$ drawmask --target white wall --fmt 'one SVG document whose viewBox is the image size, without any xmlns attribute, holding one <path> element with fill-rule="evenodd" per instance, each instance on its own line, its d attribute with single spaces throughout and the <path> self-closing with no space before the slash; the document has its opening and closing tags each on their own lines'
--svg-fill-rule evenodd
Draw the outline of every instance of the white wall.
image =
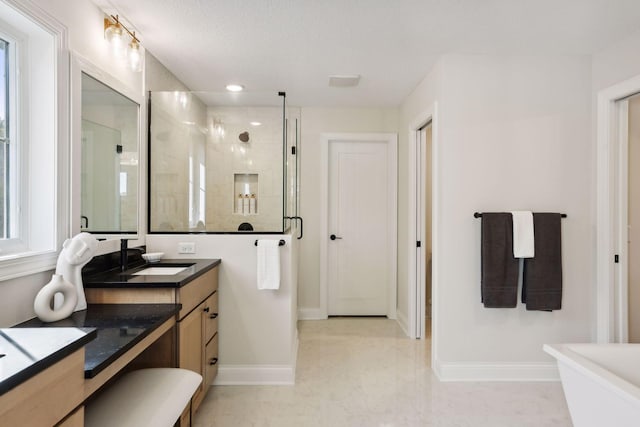
<svg viewBox="0 0 640 427">
<path fill-rule="evenodd" d="M 87 59 L 94 64 L 120 80 L 131 89 L 139 93 L 143 93 L 143 74 L 130 72 L 124 65 L 115 64 L 103 36 L 103 13 L 92 3 L 82 0 L 31 0 L 35 4 L 67 27 L 69 39 L 69 49 Z M 0 327 L 7 327 L 26 320 L 35 316 L 33 309 L 33 301 L 40 288 L 50 280 L 52 272 L 46 272 L 0 282 Z"/>
<path fill-rule="evenodd" d="M 592 258 L 590 207 L 591 203 L 590 180 L 593 173 L 590 142 L 591 80 L 589 57 L 523 57 L 448 55 L 440 62 L 440 93 L 436 90 L 439 108 L 436 161 L 440 172 L 434 205 L 440 221 L 433 226 L 438 232 L 435 287 L 437 287 L 437 332 L 436 371 L 445 378 L 552 377 L 555 373 L 552 362 L 542 351 L 542 343 L 590 341 L 592 275 L 589 266 Z M 472 216 L 475 211 L 501 211 L 519 209 L 561 212 L 569 214 L 563 222 L 563 266 L 564 276 L 563 309 L 551 313 L 526 311 L 520 303 L 516 309 L 484 309 L 480 301 L 480 222 Z M 411 122 L 414 112 L 430 107 L 433 90 L 421 89 L 419 93 L 410 96 L 403 106 L 401 123 Z"/>
<path fill-rule="evenodd" d="M 320 183 L 318 179 L 320 175 L 320 137 L 322 133 L 375 132 L 397 132 L 397 123 L 398 113 L 396 108 L 321 108 L 303 107 L 301 111 L 301 122 L 300 173 L 301 179 L 300 214 L 304 219 L 304 238 L 300 241 L 299 282 L 300 283 L 298 301 L 301 317 L 310 318 L 318 317 L 320 309 L 320 211 L 327 208 L 320 205 Z"/>
<path fill-rule="evenodd" d="M 297 297 L 296 246 L 298 241 L 290 235 L 211 235 L 196 234 L 192 235 L 147 235 L 148 250 L 165 252 L 165 258 L 220 258 L 222 262 L 219 268 L 219 375 L 216 384 L 251 383 L 280 383 L 292 382 L 295 370 L 297 343 Z M 255 239 L 284 239 L 287 243 L 280 248 L 281 274 L 280 290 L 257 290 L 256 252 Z M 177 255 L 178 242 L 196 242 L 196 255 Z"/>
<path fill-rule="evenodd" d="M 593 55 L 592 64 L 592 79 L 594 92 L 621 82 L 637 75 L 640 74 L 640 55 L 637 54 L 640 43 L 640 30 L 634 34 L 612 45 Z"/>
</svg>

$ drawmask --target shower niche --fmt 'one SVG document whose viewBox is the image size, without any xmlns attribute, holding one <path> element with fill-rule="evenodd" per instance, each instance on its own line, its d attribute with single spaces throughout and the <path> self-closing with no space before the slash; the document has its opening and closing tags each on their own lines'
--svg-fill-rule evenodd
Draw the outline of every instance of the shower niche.
<svg viewBox="0 0 640 427">
<path fill-rule="evenodd" d="M 234 194 L 235 196 L 234 213 L 240 215 L 257 215 L 258 213 L 259 185 L 259 174 L 243 173 L 241 174 L 234 174 Z"/>
<path fill-rule="evenodd" d="M 149 191 L 148 228 L 150 233 L 237 233 L 240 226 L 251 225 L 250 230 L 257 233 L 285 233 L 290 227 L 289 217 L 298 216 L 298 150 L 300 109 L 287 106 L 284 92 L 256 93 L 164 92 L 149 92 Z"/>
</svg>

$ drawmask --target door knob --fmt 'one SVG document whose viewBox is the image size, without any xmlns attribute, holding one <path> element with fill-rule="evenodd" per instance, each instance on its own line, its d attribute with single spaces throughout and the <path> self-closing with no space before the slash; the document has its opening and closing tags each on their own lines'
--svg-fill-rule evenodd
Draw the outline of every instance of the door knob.
<svg viewBox="0 0 640 427">
<path fill-rule="evenodd" d="M 330 238 L 331 240 L 342 239 L 342 237 L 339 237 L 334 234 L 330 235 Z"/>
</svg>

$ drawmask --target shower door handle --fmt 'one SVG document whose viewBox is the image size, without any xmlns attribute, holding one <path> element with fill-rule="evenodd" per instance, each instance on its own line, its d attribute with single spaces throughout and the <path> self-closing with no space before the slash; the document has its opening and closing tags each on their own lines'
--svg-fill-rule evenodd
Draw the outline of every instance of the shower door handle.
<svg viewBox="0 0 640 427">
<path fill-rule="evenodd" d="M 330 235 L 330 238 L 331 240 L 342 239 L 342 237 L 339 237 L 334 234 Z"/>
</svg>

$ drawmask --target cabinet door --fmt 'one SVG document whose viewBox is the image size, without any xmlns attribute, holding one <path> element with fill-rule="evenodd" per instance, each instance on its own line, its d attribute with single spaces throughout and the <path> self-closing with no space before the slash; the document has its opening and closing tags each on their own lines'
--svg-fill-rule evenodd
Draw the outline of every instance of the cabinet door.
<svg viewBox="0 0 640 427">
<path fill-rule="evenodd" d="M 204 310 L 205 312 L 205 336 L 204 343 L 208 343 L 211 339 L 217 332 L 218 328 L 218 293 L 216 292 L 204 301 L 205 306 Z"/>
<path fill-rule="evenodd" d="M 180 368 L 188 369 L 198 373 L 204 377 L 203 367 L 204 363 L 204 348 L 203 337 L 204 333 L 203 316 L 204 303 L 196 308 L 179 322 L 179 347 L 178 364 Z M 201 385 L 194 395 L 198 396 L 203 388 Z"/>
<path fill-rule="evenodd" d="M 204 386 L 206 390 L 211 384 L 215 378 L 217 374 L 218 368 L 218 335 L 216 334 L 212 339 L 206 346 L 205 373 L 204 379 L 205 383 Z"/>
</svg>

